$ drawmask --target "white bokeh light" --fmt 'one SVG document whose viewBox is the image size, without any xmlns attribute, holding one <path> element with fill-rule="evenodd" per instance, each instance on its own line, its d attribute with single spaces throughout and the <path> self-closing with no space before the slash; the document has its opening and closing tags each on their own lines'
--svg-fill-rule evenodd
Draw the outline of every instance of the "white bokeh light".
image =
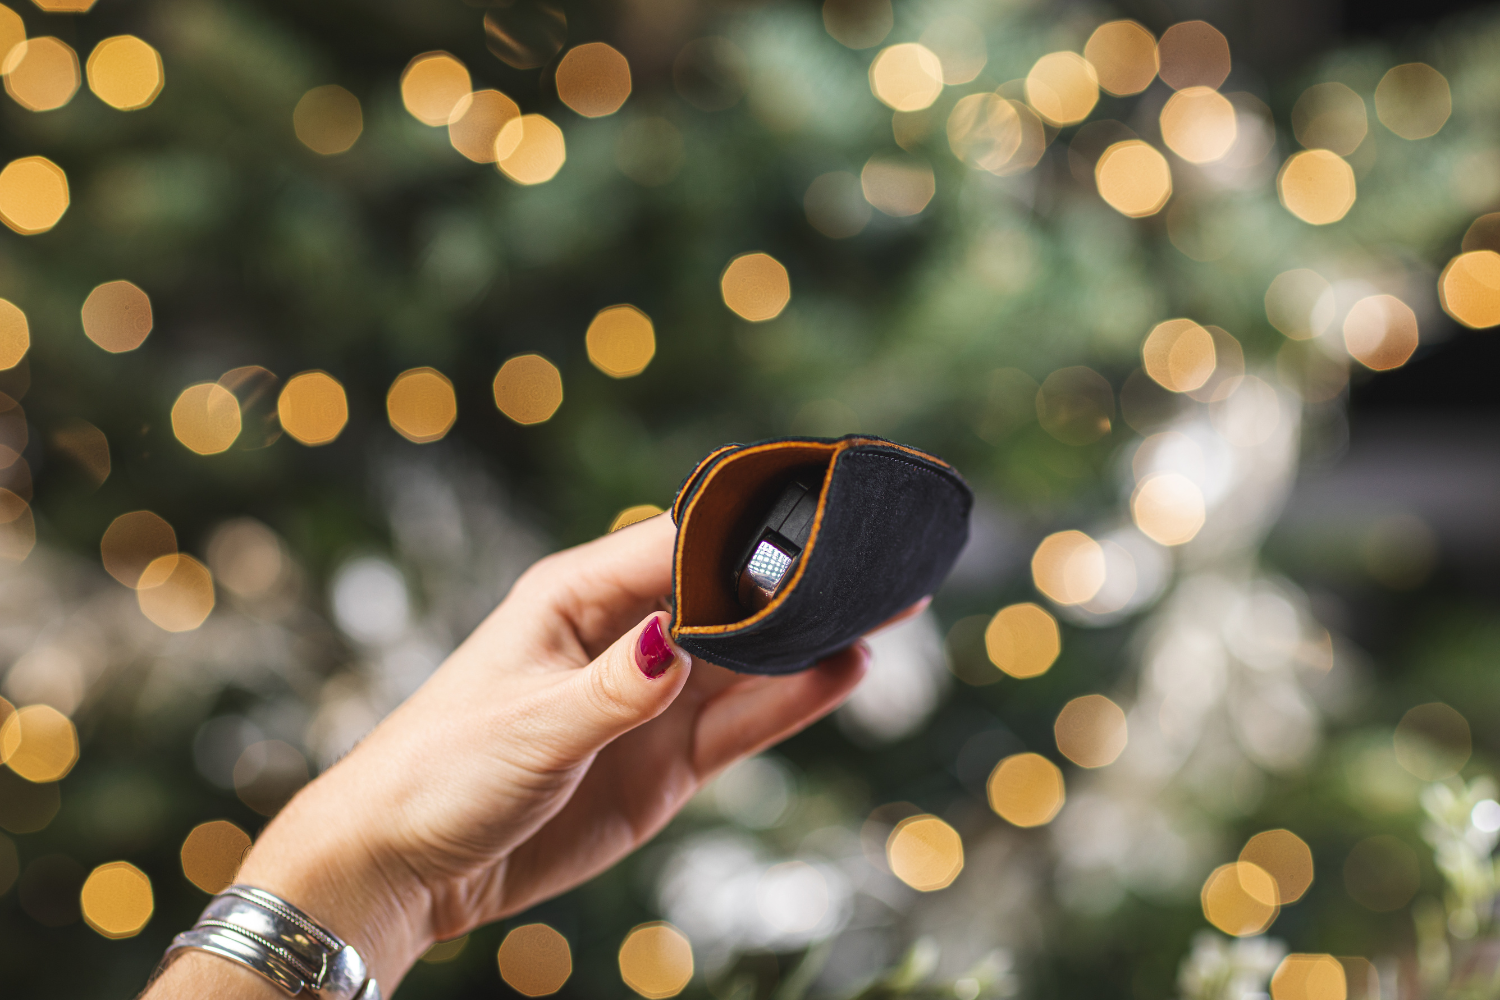
<svg viewBox="0 0 1500 1000">
<path fill-rule="evenodd" d="M 388 561 L 377 557 L 367 556 L 353 559 L 343 564 L 332 578 L 331 593 L 334 616 L 341 629 L 354 640 L 371 645 L 389 642 L 402 636 L 408 628 L 410 616 L 410 602 L 405 581 L 400 571 Z"/>
</svg>

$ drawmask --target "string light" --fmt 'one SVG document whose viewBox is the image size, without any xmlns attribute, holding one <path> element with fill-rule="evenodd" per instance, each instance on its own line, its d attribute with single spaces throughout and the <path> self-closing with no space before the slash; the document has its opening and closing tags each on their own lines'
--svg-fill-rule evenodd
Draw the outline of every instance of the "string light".
<svg viewBox="0 0 1500 1000">
<path fill-rule="evenodd" d="M 592 118 L 610 115 L 619 110 L 629 96 L 632 88 L 630 68 L 627 58 L 607 43 L 593 42 L 574 47 L 563 56 L 555 71 L 555 82 L 559 96 L 563 103 L 580 115 Z"/>
<path fill-rule="evenodd" d="M 1129 96 L 1145 90 L 1156 77 L 1159 64 L 1156 40 L 1151 32 L 1133 20 L 1117 20 L 1100 25 L 1091 35 L 1085 46 L 1083 54 L 1095 71 L 1099 86 L 1112 96 Z"/>
<path fill-rule="evenodd" d="M 500 368 L 493 382 L 493 395 L 498 409 L 517 424 L 527 425 L 541 423 L 550 419 L 563 402 L 563 387 L 560 372 L 550 361 L 536 354 L 526 354 L 509 359 Z"/>
<path fill-rule="evenodd" d="M 70 205 L 70 193 L 66 174 L 56 164 L 42 156 L 26 156 L 10 162 L 0 173 L 0 221 L 21 235 L 34 235 L 48 231 L 56 226 Z"/>
</svg>

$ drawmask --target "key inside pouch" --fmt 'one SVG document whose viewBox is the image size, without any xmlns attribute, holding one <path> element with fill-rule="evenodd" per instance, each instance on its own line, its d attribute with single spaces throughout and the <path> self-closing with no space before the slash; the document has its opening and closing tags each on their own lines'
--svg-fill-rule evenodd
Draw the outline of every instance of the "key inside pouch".
<svg viewBox="0 0 1500 1000">
<path fill-rule="evenodd" d="M 830 442 L 774 442 L 732 454 L 707 472 L 705 480 L 685 507 L 681 518 L 676 577 L 677 627 L 728 626 L 757 615 L 795 586 L 799 561 L 814 544 L 818 506 L 837 446 Z"/>
<path fill-rule="evenodd" d="M 820 477 L 810 473 L 793 478 L 772 505 L 764 520 L 754 531 L 735 563 L 731 581 L 740 604 L 748 612 L 755 612 L 767 606 L 781 587 L 792 575 L 792 571 L 808 541 L 821 489 Z"/>
</svg>

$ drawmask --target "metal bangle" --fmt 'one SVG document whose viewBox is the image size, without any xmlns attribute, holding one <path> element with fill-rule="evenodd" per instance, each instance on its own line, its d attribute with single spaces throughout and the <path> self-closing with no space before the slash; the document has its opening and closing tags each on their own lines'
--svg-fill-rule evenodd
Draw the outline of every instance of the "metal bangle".
<svg viewBox="0 0 1500 1000">
<path fill-rule="evenodd" d="M 324 1000 L 382 1000 L 379 987 L 359 953 L 293 905 L 265 891 L 244 885 L 233 885 L 213 898 L 193 928 L 176 936 L 152 977 L 153 982 L 174 958 L 184 950 L 200 950 L 234 962 L 254 971 L 293 996 L 306 992 Z"/>
</svg>

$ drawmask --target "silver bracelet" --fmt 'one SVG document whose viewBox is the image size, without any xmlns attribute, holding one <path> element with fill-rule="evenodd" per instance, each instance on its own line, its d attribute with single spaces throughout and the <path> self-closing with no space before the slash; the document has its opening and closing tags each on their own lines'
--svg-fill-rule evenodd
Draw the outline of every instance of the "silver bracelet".
<svg viewBox="0 0 1500 1000">
<path fill-rule="evenodd" d="M 183 950 L 199 950 L 233 961 L 263 976 L 292 996 L 305 992 L 326 1000 L 382 1000 L 379 987 L 359 953 L 292 904 L 258 888 L 235 884 L 214 897 L 193 928 L 176 936 L 152 977 L 153 981 Z"/>
</svg>

